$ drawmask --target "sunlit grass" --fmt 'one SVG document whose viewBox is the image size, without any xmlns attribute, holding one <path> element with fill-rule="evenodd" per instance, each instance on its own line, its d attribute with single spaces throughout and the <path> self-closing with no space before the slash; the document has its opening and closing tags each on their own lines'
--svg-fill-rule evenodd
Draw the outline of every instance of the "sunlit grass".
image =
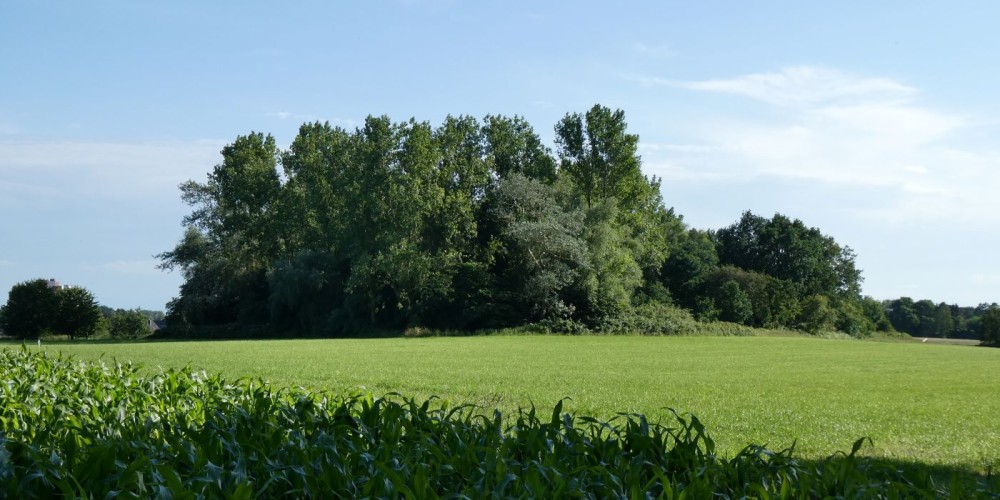
<svg viewBox="0 0 1000 500">
<path fill-rule="evenodd" d="M 721 449 L 732 454 L 751 442 L 779 449 L 795 443 L 798 454 L 815 458 L 849 448 L 855 439 L 869 435 L 876 445 L 870 454 L 933 464 L 956 465 L 980 469 L 1000 459 L 1000 396 L 996 375 L 1000 366 L 1000 350 L 959 346 L 824 340 L 807 338 L 613 337 L 500 336 L 496 337 L 336 340 L 44 344 L 42 350 L 58 350 L 84 358 L 107 356 L 136 361 L 150 368 L 191 366 L 232 377 L 260 377 L 276 385 L 342 391 L 363 387 L 377 394 L 396 392 L 419 399 L 434 395 L 458 403 L 468 402 L 508 411 L 531 403 L 548 408 L 564 396 L 573 399 L 565 407 L 576 413 L 609 419 L 618 412 L 639 412 L 668 419 L 667 407 L 697 415 L 712 432 Z"/>
</svg>

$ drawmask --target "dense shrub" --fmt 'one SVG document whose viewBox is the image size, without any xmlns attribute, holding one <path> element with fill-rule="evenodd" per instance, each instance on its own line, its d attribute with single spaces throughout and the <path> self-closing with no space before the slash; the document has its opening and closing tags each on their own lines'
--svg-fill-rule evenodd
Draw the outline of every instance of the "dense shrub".
<svg viewBox="0 0 1000 500">
<path fill-rule="evenodd" d="M 687 334 L 697 329 L 697 323 L 687 311 L 679 308 L 661 303 L 653 302 L 627 310 L 617 316 L 605 318 L 595 328 L 602 333 L 619 334 L 669 335 Z"/>
</svg>

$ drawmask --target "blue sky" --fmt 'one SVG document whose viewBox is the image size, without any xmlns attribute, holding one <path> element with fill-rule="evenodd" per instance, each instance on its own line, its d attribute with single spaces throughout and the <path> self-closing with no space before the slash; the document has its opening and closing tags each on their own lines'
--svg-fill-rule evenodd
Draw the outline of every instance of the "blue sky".
<svg viewBox="0 0 1000 500">
<path fill-rule="evenodd" d="M 448 114 L 524 116 L 551 146 L 553 124 L 567 112 L 583 112 L 595 103 L 624 110 L 632 132 L 639 134 L 645 172 L 662 177 L 664 198 L 695 228 L 717 228 L 736 221 L 743 210 L 796 217 L 854 249 L 865 278 L 864 293 L 880 299 L 908 296 L 969 305 L 1000 300 L 1000 107 L 998 70 L 1000 2 L 535 2 L 523 1 L 246 2 L 6 1 L 0 4 L 0 302 L 14 283 L 43 276 L 89 288 L 105 306 L 161 309 L 177 292 L 181 276 L 155 270 L 155 254 L 172 248 L 182 233 L 180 219 L 190 211 L 180 202 L 177 184 L 188 179 L 205 180 L 225 144 L 252 130 L 270 133 L 287 146 L 303 121 L 321 120 L 351 128 L 370 114 L 438 123 Z"/>
</svg>

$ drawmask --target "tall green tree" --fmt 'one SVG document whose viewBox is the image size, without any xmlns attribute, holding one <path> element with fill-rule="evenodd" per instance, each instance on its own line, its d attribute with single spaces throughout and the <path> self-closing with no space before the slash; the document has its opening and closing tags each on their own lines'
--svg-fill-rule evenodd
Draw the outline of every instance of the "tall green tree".
<svg viewBox="0 0 1000 500">
<path fill-rule="evenodd" d="M 623 111 L 596 105 L 584 114 L 567 114 L 555 127 L 557 150 L 560 160 L 560 175 L 568 176 L 579 193 L 586 208 L 590 209 L 603 200 L 614 199 L 618 208 L 616 222 L 626 228 L 629 249 L 648 283 L 658 281 L 661 266 L 669 254 L 670 247 L 681 240 L 685 229 L 680 218 L 664 207 L 658 179 L 645 177 L 641 170 L 641 160 L 637 152 L 638 136 L 627 132 L 627 125 Z"/>
<path fill-rule="evenodd" d="M 267 321 L 267 305 L 266 271 L 271 261 L 280 255 L 285 244 L 273 222 L 273 206 L 278 202 L 281 186 L 277 168 L 279 152 L 272 136 L 257 133 L 239 137 L 222 150 L 223 161 L 212 170 L 206 183 L 189 181 L 181 185 L 182 198 L 194 211 L 183 220 L 187 230 L 184 237 L 175 249 L 159 255 L 162 269 L 182 269 L 186 278 L 179 299 L 171 304 L 174 318 L 219 324 L 241 321 L 249 323 Z"/>
<path fill-rule="evenodd" d="M 587 247 L 587 267 L 584 273 L 584 286 L 587 292 L 586 309 L 589 315 L 596 318 L 617 316 L 632 306 L 632 298 L 642 284 L 642 271 L 628 247 L 628 237 L 620 226 L 615 222 L 617 210 L 613 199 L 606 199 L 585 212 L 583 239 Z"/>
<path fill-rule="evenodd" d="M 640 205 L 646 182 L 640 171 L 640 161 L 637 153 L 638 135 L 628 133 L 623 110 L 613 111 L 606 107 L 596 105 L 583 115 L 578 113 L 568 114 L 556 125 L 556 136 L 562 171 L 571 176 L 580 190 L 588 208 L 598 201 L 613 197 L 617 199 L 622 210 L 631 210 Z"/>
<path fill-rule="evenodd" d="M 253 133 L 237 138 L 235 142 L 224 147 L 222 151 L 223 161 L 212 170 L 207 183 L 201 184 L 191 181 L 181 185 L 182 197 L 189 205 L 195 206 L 195 210 L 185 221 L 187 225 L 208 231 L 220 244 L 238 270 L 263 268 L 272 260 L 282 242 L 273 238 L 270 209 L 277 200 L 281 188 L 277 167 L 279 152 L 273 137 L 259 133 Z"/>
<path fill-rule="evenodd" d="M 103 317 L 100 309 L 92 293 L 84 288 L 75 287 L 61 289 L 56 292 L 58 307 L 58 316 L 55 321 L 54 329 L 69 336 L 73 339 L 80 337 L 87 338 L 97 333 L 103 322 Z"/>
<path fill-rule="evenodd" d="M 571 318 L 576 309 L 571 298 L 573 290 L 587 264 L 587 250 L 583 235 L 583 214 L 578 211 L 566 211 L 556 204 L 551 187 L 516 173 L 501 180 L 492 196 L 489 214 L 498 229 L 496 243 L 501 248 L 495 264 L 495 271 L 502 289 L 500 299 L 506 305 L 508 317 L 514 324 L 554 317 Z"/>
<path fill-rule="evenodd" d="M 37 279 L 14 284 L 9 292 L 7 302 L 3 308 L 2 321 L 2 328 L 6 335 L 28 339 L 37 339 L 43 334 L 50 331 L 55 327 L 59 312 L 59 299 L 56 294 L 56 290 L 50 287 L 45 279 Z"/>
<path fill-rule="evenodd" d="M 556 164 L 548 148 L 544 146 L 530 124 L 522 118 L 516 116 L 512 118 L 494 115 L 487 115 L 482 130 L 485 158 L 497 176 L 503 177 L 516 173 L 547 183 L 553 182 L 556 177 Z"/>
<path fill-rule="evenodd" d="M 300 250 L 328 251 L 344 247 L 347 229 L 351 224 L 345 206 L 348 196 L 355 194 L 347 176 L 356 137 L 344 129 L 317 122 L 302 125 L 288 150 L 281 153 L 281 163 L 286 180 L 279 196 L 274 224 L 277 229 L 277 235 L 284 239 L 287 249 L 282 258 L 290 258 Z"/>
</svg>

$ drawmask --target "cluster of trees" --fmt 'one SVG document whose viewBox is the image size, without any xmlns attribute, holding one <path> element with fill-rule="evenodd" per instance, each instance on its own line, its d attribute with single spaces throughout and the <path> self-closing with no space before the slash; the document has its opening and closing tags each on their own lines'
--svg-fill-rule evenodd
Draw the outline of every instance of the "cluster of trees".
<svg viewBox="0 0 1000 500">
<path fill-rule="evenodd" d="M 183 221 L 187 231 L 174 249 L 160 255 L 162 268 L 179 270 L 184 278 L 179 295 L 167 307 L 171 328 L 203 327 L 332 336 L 410 327 L 473 329 L 514 326 L 540 322 L 554 328 L 603 328 L 674 307 L 684 307 L 705 321 L 718 319 L 756 326 L 800 328 L 811 331 L 837 328 L 855 335 L 891 328 L 881 303 L 859 296 L 861 273 L 855 266 L 853 253 L 816 229 L 778 214 L 768 220 L 748 212 L 734 225 L 714 231 L 689 230 L 678 215 L 663 205 L 658 179 L 644 176 L 637 150 L 638 136 L 628 133 L 623 112 L 597 105 L 585 113 L 569 113 L 555 125 L 555 154 L 543 144 L 529 123 L 518 117 L 447 117 L 439 127 L 413 120 L 397 123 L 386 117 L 370 117 L 354 131 L 319 123 L 304 124 L 288 150 L 280 150 L 271 136 L 258 133 L 241 136 L 222 150 L 222 160 L 203 182 L 188 181 L 181 186 L 182 199 L 194 209 Z"/>
<path fill-rule="evenodd" d="M 883 302 L 893 329 L 918 337 L 984 339 L 992 333 L 989 320 L 983 321 L 992 315 L 991 310 L 1000 308 L 996 303 L 991 304 L 983 303 L 975 307 L 963 307 L 954 304 L 950 305 L 943 302 L 937 303 L 927 299 L 914 301 L 911 297 L 903 297 Z"/>
<path fill-rule="evenodd" d="M 887 331 L 891 328 L 880 302 L 860 295 L 861 275 L 854 262 L 855 256 L 850 248 L 840 246 L 834 239 L 803 223 L 778 214 L 768 219 L 747 211 L 735 224 L 715 231 L 690 230 L 666 261 L 664 281 L 678 304 L 692 311 L 701 319 L 718 319 L 759 327 L 795 328 L 812 332 L 836 329 L 857 336 L 867 335 L 876 330 Z"/>
<path fill-rule="evenodd" d="M 7 336 L 25 339 L 36 339 L 44 335 L 66 335 L 73 339 L 107 335 L 116 338 L 138 338 L 149 334 L 149 316 L 142 310 L 115 310 L 99 305 L 90 291 L 80 287 L 51 287 L 45 279 L 36 279 L 15 284 L 9 291 L 7 303 L 0 308 L 0 330 Z"/>
</svg>

